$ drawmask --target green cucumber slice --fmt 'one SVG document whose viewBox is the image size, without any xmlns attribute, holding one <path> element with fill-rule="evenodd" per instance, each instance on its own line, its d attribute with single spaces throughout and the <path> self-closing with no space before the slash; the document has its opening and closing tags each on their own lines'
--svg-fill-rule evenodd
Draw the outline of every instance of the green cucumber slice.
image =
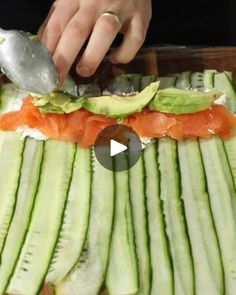
<svg viewBox="0 0 236 295">
<path fill-rule="evenodd" d="M 82 252 L 88 226 L 89 218 L 90 197 L 91 189 L 91 150 L 81 148 L 78 144 L 77 149 L 71 184 L 68 195 L 62 226 L 53 257 L 46 280 L 46 282 L 50 282 L 56 284 L 67 275 L 66 274 L 74 267 L 74 265 L 78 262 Z"/>
<path fill-rule="evenodd" d="M 89 295 L 98 294 L 105 278 L 107 267 L 109 252 L 112 229 L 113 222 L 114 200 L 114 174 L 100 165 L 97 161 L 93 151 L 93 165 L 92 186 L 91 207 L 89 225 L 86 241 L 83 253 L 78 264 L 63 281 L 58 284 L 55 289 L 56 294 L 63 295 Z"/>
<path fill-rule="evenodd" d="M 159 77 L 156 80 L 156 81 L 160 81 L 159 89 L 162 89 L 174 87 L 176 83 L 177 79 L 176 77 Z"/>
<path fill-rule="evenodd" d="M 197 141 L 189 140 L 178 144 L 178 152 L 181 176 L 182 198 L 184 202 L 185 214 L 192 251 L 195 280 L 195 286 L 196 294 L 202 294 L 203 290 L 208 295 L 224 294 L 224 276 L 222 266 L 221 254 L 220 254 L 218 241 L 211 211 L 207 191 L 203 166 L 199 146 Z"/>
<path fill-rule="evenodd" d="M 178 75 L 175 87 L 177 88 L 184 89 L 189 89 L 191 85 L 191 72 L 187 71 L 185 72 L 183 72 Z"/>
<path fill-rule="evenodd" d="M 112 295 L 136 294 L 138 290 L 138 274 L 136 257 L 134 239 L 133 225 L 130 201 L 129 196 L 128 171 L 115 172 L 115 211 L 114 222 L 108 267 L 106 278 L 106 284 L 109 294 Z"/>
<path fill-rule="evenodd" d="M 204 74 L 201 72 L 193 72 L 190 77 L 191 77 L 191 86 L 193 89 L 197 89 L 199 91 L 203 91 L 204 89 L 203 81 L 204 79 Z"/>
<path fill-rule="evenodd" d="M 161 199 L 163 203 L 164 214 L 166 223 L 166 229 L 170 244 L 171 253 L 173 260 L 174 282 L 174 294 L 179 295 L 191 295 L 195 294 L 194 285 L 194 281 L 193 264 L 188 236 L 180 192 L 180 177 L 178 169 L 178 162 L 176 146 L 176 142 L 169 138 L 164 138 L 159 140 L 159 144 L 158 151 L 159 155 L 158 160 L 160 167 L 160 181 Z"/>
<path fill-rule="evenodd" d="M 48 140 L 45 144 L 44 157 L 42 167 L 41 176 L 33 212 L 28 232 L 12 277 L 6 291 L 11 294 L 33 295 L 38 293 L 46 274 L 51 260 L 58 236 L 61 224 L 71 177 L 73 161 L 74 161 L 75 148 L 74 144 L 60 141 Z"/>
<path fill-rule="evenodd" d="M 147 76 L 142 76 L 141 81 L 141 86 L 139 90 L 141 91 L 142 90 L 150 84 L 155 81 L 156 81 L 156 76 L 154 75 L 145 75 Z"/>
<path fill-rule="evenodd" d="M 146 184 L 145 182 L 147 200 L 148 222 L 150 245 L 151 266 L 152 270 L 151 290 L 150 295 L 159 295 L 157 294 L 174 295 L 174 290 L 173 283 L 174 285 L 170 253 L 169 251 L 167 237 L 165 231 L 165 224 L 160 197 L 160 188 L 159 186 L 160 178 L 157 161 L 157 144 L 152 144 L 145 149 L 143 153 L 146 178 Z"/>
<path fill-rule="evenodd" d="M 136 91 L 140 91 L 141 83 L 142 75 L 140 74 L 125 74 L 120 77 L 124 77 L 126 78 L 130 81 L 133 86 L 133 90 Z"/>
<path fill-rule="evenodd" d="M 234 130 L 234 136 L 231 138 L 227 140 L 224 140 L 224 144 L 228 159 L 232 174 L 234 180 L 235 188 L 236 186 L 236 130 Z"/>
<path fill-rule="evenodd" d="M 105 93 L 108 92 L 108 94 L 118 94 L 118 95 L 122 93 L 122 94 L 133 93 L 134 91 L 134 87 L 132 82 L 129 77 L 128 77 L 125 75 L 115 76 L 112 80 L 109 81 L 106 90 L 105 88 Z"/>
<path fill-rule="evenodd" d="M 117 76 L 109 82 L 107 89 L 108 92 L 116 94 L 119 93 L 124 93 L 137 92 L 140 90 L 141 84 L 142 75 L 140 74 L 123 74 L 119 76 Z M 148 86 L 150 84 L 149 82 Z"/>
<path fill-rule="evenodd" d="M 214 80 L 215 74 L 218 72 L 215 70 L 205 70 L 204 73 L 203 81 L 203 85 L 206 90 L 212 90 L 212 89 L 214 86 Z"/>
<path fill-rule="evenodd" d="M 0 274 L 0 294 L 4 293 L 5 289 L 8 284 L 15 265 L 25 238 L 30 220 L 31 215 L 39 180 L 43 151 L 43 142 L 36 141 L 31 139 L 27 139 L 25 143 L 25 147 L 23 155 L 23 162 L 21 170 L 21 174 L 17 196 L 15 210 L 11 224 L 9 228 L 5 244 L 3 251 L 1 255 Z"/>
<path fill-rule="evenodd" d="M 223 72 L 224 73 L 219 73 L 215 74 L 214 79 L 214 88 L 217 90 L 222 91 L 225 93 L 226 97 L 226 105 L 230 110 L 232 112 L 236 113 L 236 91 L 234 85 L 232 81 L 227 74 Z"/>
<path fill-rule="evenodd" d="M 233 76 L 233 72 L 229 71 L 224 71 L 224 72 L 228 77 L 231 81 L 233 83 L 234 83 L 233 79 L 234 77 Z"/>
<path fill-rule="evenodd" d="M 235 294 L 236 286 L 236 209 L 236 195 L 231 172 L 228 163 L 224 148 L 223 143 L 217 136 L 211 138 L 211 140 L 200 140 L 200 145 L 206 176 L 212 213 L 214 220 L 217 234 L 219 242 L 225 276 L 225 294 L 231 295 Z"/>
<path fill-rule="evenodd" d="M 70 94 L 74 96 L 77 96 L 78 95 L 77 90 L 77 85 L 74 80 L 69 74 L 64 81 L 63 84 L 60 89 L 62 91 Z"/>
<path fill-rule="evenodd" d="M 142 156 L 137 163 L 129 170 L 129 181 L 130 193 L 132 212 L 134 227 L 135 240 L 137 257 L 138 262 L 139 282 L 139 290 L 136 294 L 145 295 L 150 293 L 151 283 L 151 274 L 150 255 L 148 242 L 148 232 L 147 215 L 146 206 L 145 183 L 144 185 L 145 176 L 144 165 Z"/>
<path fill-rule="evenodd" d="M 22 157 L 24 146 L 24 141 L 20 139 L 21 135 L 15 132 L 0 132 L 0 205 L 0 253 L 1 255 L 4 245 L 5 241 L 12 218 L 13 214 L 15 205 L 19 179 L 22 162 Z"/>
</svg>

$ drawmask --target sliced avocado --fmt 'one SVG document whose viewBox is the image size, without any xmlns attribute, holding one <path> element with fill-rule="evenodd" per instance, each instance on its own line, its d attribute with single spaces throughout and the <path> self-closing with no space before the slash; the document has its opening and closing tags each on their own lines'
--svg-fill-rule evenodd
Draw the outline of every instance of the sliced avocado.
<svg viewBox="0 0 236 295">
<path fill-rule="evenodd" d="M 43 96 L 32 93 L 31 94 L 34 98 L 34 105 L 38 107 L 43 107 L 47 105 L 49 102 L 50 104 L 50 96 L 48 95 Z"/>
<path fill-rule="evenodd" d="M 53 105 L 49 102 L 49 103 L 42 107 L 39 107 L 41 113 L 45 113 L 45 114 L 49 113 L 60 114 L 64 114 L 65 112 L 59 107 L 57 107 Z"/>
<path fill-rule="evenodd" d="M 84 100 L 83 98 L 79 98 L 77 99 L 73 99 L 67 102 L 68 103 L 64 106 L 63 111 L 64 109 L 64 113 L 70 113 L 75 111 L 78 110 L 83 107 Z"/>
<path fill-rule="evenodd" d="M 80 97 L 75 97 L 71 95 L 61 92 L 54 92 L 50 94 L 42 96 L 37 95 L 33 95 L 34 97 L 34 105 L 38 107 L 42 113 L 59 113 L 57 114 L 69 113 L 79 109 L 83 106 L 84 98 Z"/>
<path fill-rule="evenodd" d="M 102 114 L 106 115 L 110 117 L 125 117 L 135 112 L 139 112 L 150 102 L 157 92 L 159 84 L 159 82 L 155 82 L 147 86 L 144 90 L 137 94 L 132 96 L 120 96 L 116 95 L 106 96 L 95 97 L 87 98 L 84 102 L 84 108 L 96 114 Z"/>
<path fill-rule="evenodd" d="M 52 93 L 48 96 L 50 97 L 50 102 L 55 106 L 57 106 L 63 108 L 71 99 L 71 97 L 66 94 L 62 93 Z"/>
<path fill-rule="evenodd" d="M 151 102 L 148 107 L 152 110 L 161 112 L 166 113 L 180 114 L 193 113 L 209 108 L 213 103 L 216 100 L 224 94 L 218 91 L 202 92 L 190 90 L 185 90 L 173 88 L 166 88 L 168 89 L 159 90 Z"/>
<path fill-rule="evenodd" d="M 41 40 L 40 39 L 39 35 L 32 35 L 28 38 L 33 41 L 37 40 Z"/>
</svg>

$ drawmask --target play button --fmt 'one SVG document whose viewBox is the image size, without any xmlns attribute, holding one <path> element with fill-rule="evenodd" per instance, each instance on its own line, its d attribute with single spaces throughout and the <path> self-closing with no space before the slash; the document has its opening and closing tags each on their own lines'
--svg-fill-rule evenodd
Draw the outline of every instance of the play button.
<svg viewBox="0 0 236 295">
<path fill-rule="evenodd" d="M 128 147 L 120 143 L 115 140 L 111 139 L 110 142 L 110 156 L 112 157 L 122 152 L 127 150 L 128 148 Z"/>
<path fill-rule="evenodd" d="M 127 170 L 136 164 L 139 159 L 141 155 L 142 149 L 142 145 L 139 137 L 134 130 L 124 125 L 117 124 L 104 128 L 98 135 L 94 147 L 95 155 L 100 164 L 106 168 L 113 171 L 122 171 Z"/>
</svg>

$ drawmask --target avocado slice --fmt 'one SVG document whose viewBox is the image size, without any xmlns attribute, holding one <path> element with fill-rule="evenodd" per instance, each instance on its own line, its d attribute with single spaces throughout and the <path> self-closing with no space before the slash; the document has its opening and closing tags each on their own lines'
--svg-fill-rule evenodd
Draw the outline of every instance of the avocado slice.
<svg viewBox="0 0 236 295">
<path fill-rule="evenodd" d="M 131 114 L 136 112 L 140 112 L 153 98 L 157 92 L 159 86 L 159 82 L 155 82 L 147 86 L 144 90 L 137 94 L 132 96 L 120 96 L 116 95 L 106 96 L 95 97 L 87 98 L 84 102 L 83 107 L 95 114 L 101 114 L 106 115 L 110 117 L 125 117 Z"/>
<path fill-rule="evenodd" d="M 59 113 L 57 114 L 69 113 L 75 111 L 79 109 L 83 106 L 84 101 L 84 97 L 76 97 L 66 93 L 60 92 L 53 92 L 48 95 L 44 95 L 42 96 L 33 94 L 34 98 L 34 105 L 38 107 L 42 113 Z"/>
<path fill-rule="evenodd" d="M 203 92 L 191 90 L 185 90 L 173 88 L 166 88 L 168 89 L 158 90 L 154 98 L 148 106 L 150 110 L 159 111 L 159 112 L 177 114 L 195 113 L 209 108 L 213 103 L 216 100 L 224 93 L 217 91 Z"/>
</svg>

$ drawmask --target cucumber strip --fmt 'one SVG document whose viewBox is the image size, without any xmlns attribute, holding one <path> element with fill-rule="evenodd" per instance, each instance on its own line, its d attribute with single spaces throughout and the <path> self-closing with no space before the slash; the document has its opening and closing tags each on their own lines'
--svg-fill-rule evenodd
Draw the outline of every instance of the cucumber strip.
<svg viewBox="0 0 236 295">
<path fill-rule="evenodd" d="M 76 86 L 78 95 L 84 97 L 101 96 L 102 94 L 102 92 L 99 85 L 96 83 L 92 83 L 88 84 L 80 84 Z"/>
<path fill-rule="evenodd" d="M 208 90 L 212 90 L 213 87 L 214 89 L 214 80 L 215 74 L 218 72 L 215 70 L 206 70 L 204 71 L 203 84 L 204 88 Z"/>
<path fill-rule="evenodd" d="M 164 214 L 166 223 L 166 229 L 170 244 L 171 254 L 173 259 L 174 281 L 174 294 L 179 295 L 190 295 L 195 294 L 194 287 L 194 281 L 193 264 L 191 254 L 190 243 L 189 243 L 187 230 L 184 218 L 184 214 L 182 205 L 182 201 L 180 197 L 180 185 L 179 187 L 180 177 L 178 171 L 178 163 L 176 147 L 176 142 L 169 138 L 164 138 L 159 140 L 159 145 L 158 149 L 159 155 L 158 159 L 160 167 L 160 175 L 161 179 L 160 181 L 161 199 L 163 203 Z"/>
<path fill-rule="evenodd" d="M 60 89 L 62 91 L 70 94 L 74 96 L 77 96 L 78 95 L 77 90 L 77 86 L 73 78 L 69 75 L 68 75 L 64 81 L 63 84 Z"/>
<path fill-rule="evenodd" d="M 224 71 L 224 72 L 228 77 L 231 81 L 233 83 L 234 82 L 233 79 L 233 72 L 229 71 Z"/>
<path fill-rule="evenodd" d="M 1 203 L 0 210 L 0 253 L 1 255 L 4 245 L 5 241 L 12 218 L 14 210 L 15 205 L 19 179 L 22 162 L 22 156 L 24 148 L 24 141 L 20 140 L 21 135 L 15 132 L 0 132 L 0 205 Z"/>
<path fill-rule="evenodd" d="M 171 260 L 168 245 L 167 237 L 165 231 L 165 227 L 164 216 L 162 211 L 162 207 L 160 197 L 160 187 L 159 189 L 160 178 L 157 161 L 157 147 L 154 143 L 144 150 L 143 154 L 144 156 L 144 162 L 146 178 L 146 192 L 147 200 L 148 222 L 149 227 L 150 247 L 152 273 L 151 290 L 150 295 L 172 295 L 174 294 L 172 266 L 171 265 Z"/>
<path fill-rule="evenodd" d="M 136 294 L 145 295 L 150 293 L 151 283 L 151 270 L 150 259 L 148 233 L 147 215 L 146 208 L 146 202 L 145 185 L 144 183 L 145 179 L 145 175 L 143 159 L 142 156 L 137 163 L 129 170 L 129 179 L 130 195 L 134 228 L 135 239 L 137 258 L 138 262 L 139 282 L 139 290 Z"/>
<path fill-rule="evenodd" d="M 224 73 L 219 73 L 215 74 L 214 79 L 214 86 L 216 90 L 223 91 L 226 95 L 226 105 L 230 110 L 232 112 L 236 113 L 236 93 L 235 88 L 233 83 L 230 79 L 227 74 L 223 72 Z"/>
<path fill-rule="evenodd" d="M 233 177 L 235 186 L 236 188 L 236 129 L 234 132 L 235 135 L 231 138 L 227 140 L 224 140 L 224 144 L 227 155 L 229 162 L 229 163 Z"/>
<path fill-rule="evenodd" d="M 204 86 L 203 82 L 204 78 L 204 74 L 201 72 L 193 72 L 191 75 L 191 86 L 193 89 L 197 89 L 198 91 L 202 91 L 204 90 Z"/>
<path fill-rule="evenodd" d="M 142 90 L 153 82 L 156 81 L 156 75 L 148 75 L 146 76 L 142 76 L 141 80 L 141 84 L 140 91 Z"/>
<path fill-rule="evenodd" d="M 19 88 L 19 87 L 12 83 L 5 83 L 7 84 L 3 84 L 2 87 L 0 99 L 0 114 L 15 110 L 20 109 L 21 106 L 23 102 L 23 99 L 27 96 L 29 92 L 26 91 Z"/>
<path fill-rule="evenodd" d="M 112 295 L 136 294 L 138 290 L 138 274 L 136 257 L 134 240 L 134 236 L 132 218 L 129 195 L 128 172 L 129 171 L 115 172 L 115 210 L 114 223 L 112 235 L 111 246 L 106 279 L 106 284 L 109 294 Z"/>
<path fill-rule="evenodd" d="M 191 84 L 191 72 L 187 71 L 185 72 L 180 73 L 178 77 L 177 78 L 176 84 L 175 87 L 178 88 L 183 89 L 190 88 Z"/>
<path fill-rule="evenodd" d="M 75 151 L 75 144 L 52 140 L 48 140 L 45 144 L 45 148 L 40 181 L 29 229 L 12 277 L 6 291 L 11 294 L 33 295 L 38 293 L 48 269 L 51 260 L 58 236 L 65 206 L 69 184 L 70 182 Z"/>
<path fill-rule="evenodd" d="M 160 81 L 160 84 L 158 89 L 163 89 L 173 87 L 175 86 L 177 79 L 176 77 L 159 77 L 155 80 L 158 81 Z"/>
<path fill-rule="evenodd" d="M 141 83 L 142 75 L 140 74 L 125 74 L 120 77 L 125 77 L 130 81 L 133 86 L 133 90 L 136 91 L 140 91 Z"/>
<path fill-rule="evenodd" d="M 83 253 L 78 264 L 66 278 L 55 287 L 56 294 L 75 295 L 91 295 L 98 294 L 105 278 L 108 260 L 112 228 L 113 222 L 114 200 L 114 173 L 102 167 L 97 161 L 93 153 L 93 166 L 92 185 L 91 208 L 88 232 Z"/>
<path fill-rule="evenodd" d="M 126 93 L 130 93 L 134 92 L 134 87 L 132 81 L 125 75 L 120 75 L 122 76 L 118 76 L 114 77 L 111 81 L 110 80 L 107 87 L 105 90 L 105 92 L 108 92 L 113 94 Z"/>
<path fill-rule="evenodd" d="M 236 213 L 235 209 L 236 195 L 233 181 L 222 141 L 217 136 L 211 138 L 211 140 L 200 140 L 200 146 L 204 164 L 208 188 L 212 212 L 215 224 L 221 252 L 225 277 L 225 284 L 226 294 L 231 295 L 235 294 L 236 286 Z"/>
<path fill-rule="evenodd" d="M 15 210 L 11 224 L 9 228 L 8 233 L 3 251 L 1 255 L 0 276 L 0 294 L 3 294 L 11 276 L 25 238 L 28 227 L 30 220 L 31 215 L 40 174 L 40 168 L 42 159 L 43 151 L 43 142 L 39 142 L 31 139 L 27 139 L 25 145 L 23 156 L 23 162 L 21 170 L 21 175 L 19 185 Z"/>
<path fill-rule="evenodd" d="M 88 226 L 89 218 L 90 197 L 91 187 L 91 150 L 81 148 L 78 144 L 77 149 L 71 184 L 68 195 L 66 207 L 63 219 L 62 227 L 60 233 L 49 270 L 48 274 L 46 278 L 46 282 L 50 282 L 56 284 L 65 277 L 68 272 L 72 269 L 79 260 L 82 252 Z"/>
<path fill-rule="evenodd" d="M 208 295 L 224 294 L 224 276 L 222 268 L 221 254 L 220 254 L 218 241 L 210 207 L 206 186 L 205 178 L 199 146 L 197 141 L 189 140 L 178 144 L 178 152 L 181 176 L 182 194 L 182 198 L 184 202 L 185 213 L 191 245 L 194 264 L 195 286 L 195 292 L 200 295 L 203 291 Z"/>
<path fill-rule="evenodd" d="M 115 77 L 109 84 L 106 90 L 112 93 L 122 92 L 125 93 L 135 92 L 140 90 L 141 84 L 142 75 L 138 74 L 123 74 L 123 75 Z"/>
</svg>

